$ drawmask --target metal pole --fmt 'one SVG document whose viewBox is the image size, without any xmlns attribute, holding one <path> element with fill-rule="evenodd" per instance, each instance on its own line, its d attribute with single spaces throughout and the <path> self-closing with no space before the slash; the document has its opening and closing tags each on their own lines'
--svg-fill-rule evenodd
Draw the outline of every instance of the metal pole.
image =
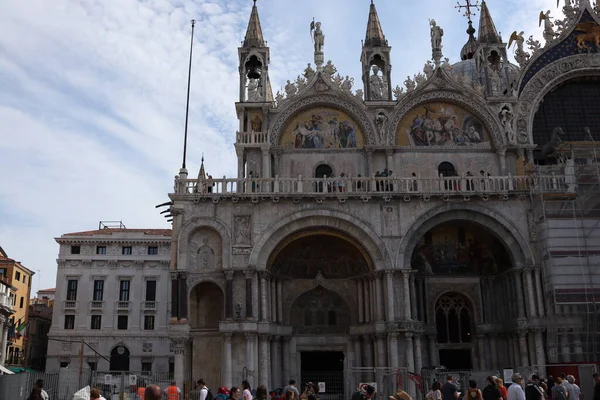
<svg viewBox="0 0 600 400">
<path fill-rule="evenodd" d="M 196 21 L 191 19 L 191 25 L 192 29 L 191 36 L 190 49 L 189 66 L 188 77 L 187 92 L 186 109 L 185 120 L 184 137 L 183 160 L 182 165 L 182 169 L 186 168 L 187 139 L 189 110 L 190 88 L 191 80 L 192 62 L 193 46 L 194 28 Z"/>
</svg>

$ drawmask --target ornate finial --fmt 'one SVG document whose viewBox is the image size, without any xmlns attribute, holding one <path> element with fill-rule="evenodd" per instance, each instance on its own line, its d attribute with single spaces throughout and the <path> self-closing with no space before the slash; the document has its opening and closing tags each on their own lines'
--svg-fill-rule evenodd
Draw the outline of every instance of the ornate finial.
<svg viewBox="0 0 600 400">
<path fill-rule="evenodd" d="M 471 16 L 475 16 L 476 14 L 470 10 L 473 8 L 476 10 L 479 10 L 479 0 L 475 0 L 475 4 L 472 4 L 473 0 L 466 0 L 466 4 L 461 5 L 458 1 L 455 7 L 460 13 L 464 8 L 466 10 L 463 15 L 463 16 L 467 17 L 468 20 L 471 21 Z"/>
<path fill-rule="evenodd" d="M 202 153 L 201 163 L 205 162 L 204 161 L 204 154 Z"/>
</svg>

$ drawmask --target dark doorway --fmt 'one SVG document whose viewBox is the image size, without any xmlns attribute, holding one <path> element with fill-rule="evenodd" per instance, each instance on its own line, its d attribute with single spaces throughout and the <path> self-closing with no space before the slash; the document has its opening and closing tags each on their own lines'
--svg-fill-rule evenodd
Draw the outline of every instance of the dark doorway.
<svg viewBox="0 0 600 400">
<path fill-rule="evenodd" d="M 456 170 L 454 166 L 454 165 L 449 162 L 443 162 L 439 164 L 438 169 L 438 174 L 444 177 L 449 177 L 456 176 Z"/>
<path fill-rule="evenodd" d="M 344 356 L 343 352 L 335 352 L 325 351 L 321 352 L 301 352 L 301 381 L 303 386 L 312 381 L 316 386 L 320 382 L 325 383 L 325 393 L 319 393 L 319 399 L 334 400 L 342 400 L 344 393 Z M 302 390 L 306 389 L 302 387 Z"/>
<path fill-rule="evenodd" d="M 111 351 L 110 360 L 110 366 L 109 371 L 129 371 L 130 356 L 130 352 L 128 348 L 122 345 L 118 345 Z"/>
<path fill-rule="evenodd" d="M 472 369 L 471 350 L 465 349 L 439 349 L 440 365 L 445 366 L 449 370 L 468 370 Z"/>
<path fill-rule="evenodd" d="M 329 178 L 332 177 L 333 173 L 332 169 L 329 165 L 325 164 L 321 164 L 316 168 L 315 173 L 315 178 L 323 179 L 325 177 Z M 324 186 L 323 182 L 317 182 L 315 188 L 317 192 L 323 192 L 324 190 Z"/>
</svg>

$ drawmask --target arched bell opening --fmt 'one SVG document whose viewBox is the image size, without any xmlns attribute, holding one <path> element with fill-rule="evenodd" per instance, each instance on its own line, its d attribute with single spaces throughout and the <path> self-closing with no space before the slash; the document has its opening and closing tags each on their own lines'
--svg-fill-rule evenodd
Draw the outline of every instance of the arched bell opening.
<svg viewBox="0 0 600 400">
<path fill-rule="evenodd" d="M 190 311 L 189 318 L 191 329 L 208 330 L 218 330 L 220 321 L 224 319 L 224 294 L 220 287 L 214 283 L 208 282 L 203 282 L 196 285 L 191 292 L 189 304 Z"/>
<path fill-rule="evenodd" d="M 110 360 L 109 371 L 130 371 L 130 351 L 125 345 L 119 344 L 112 349 L 110 355 Z"/>
<path fill-rule="evenodd" d="M 256 55 L 252 55 L 245 64 L 245 69 L 247 79 L 260 79 L 262 75 L 262 63 Z"/>
</svg>

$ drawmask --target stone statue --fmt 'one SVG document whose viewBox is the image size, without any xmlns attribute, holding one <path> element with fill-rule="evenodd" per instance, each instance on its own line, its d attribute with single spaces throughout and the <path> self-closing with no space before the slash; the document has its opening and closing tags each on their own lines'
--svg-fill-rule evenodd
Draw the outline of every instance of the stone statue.
<svg viewBox="0 0 600 400">
<path fill-rule="evenodd" d="M 589 127 L 585 127 L 583 128 L 584 136 L 584 140 L 587 141 L 593 142 L 595 141 L 592 135 Z"/>
<path fill-rule="evenodd" d="M 424 66 L 423 71 L 426 77 L 429 78 L 433 75 L 434 69 L 433 65 L 429 59 Z"/>
<path fill-rule="evenodd" d="M 432 49 L 441 49 L 442 47 L 442 38 L 444 33 L 442 28 L 438 26 L 437 27 L 436 21 L 432 19 L 433 20 L 430 20 L 431 31 L 430 32 Z"/>
<path fill-rule="evenodd" d="M 335 87 L 341 87 L 343 81 L 343 77 L 338 73 L 333 79 L 333 83 Z"/>
<path fill-rule="evenodd" d="M 388 117 L 383 112 L 379 112 L 376 116 L 375 119 L 375 123 L 379 136 L 379 138 L 380 144 L 384 145 L 388 144 L 387 141 L 387 129 Z"/>
<path fill-rule="evenodd" d="M 333 75 L 337 73 L 337 69 L 334 65 L 331 60 L 328 60 L 325 66 L 324 68 L 323 66 L 323 74 L 329 78 L 331 80 L 333 76 Z"/>
<path fill-rule="evenodd" d="M 372 68 L 372 74 L 369 78 L 371 99 L 374 100 L 381 100 L 383 97 L 383 80 L 379 74 L 379 67 L 375 64 Z"/>
<path fill-rule="evenodd" d="M 530 51 L 534 54 L 539 50 L 541 49 L 541 45 L 539 41 L 534 39 L 533 36 L 534 35 L 531 35 L 526 42 Z"/>
<path fill-rule="evenodd" d="M 407 93 L 409 93 L 415 90 L 415 83 L 411 78 L 410 76 L 407 76 L 407 78 L 404 82 L 405 85 L 407 89 Z"/>
<path fill-rule="evenodd" d="M 284 99 L 284 95 L 280 92 L 282 91 L 277 91 L 277 92 L 275 96 L 276 105 L 277 107 L 281 105 Z"/>
<path fill-rule="evenodd" d="M 544 21 L 544 28 L 543 35 L 547 45 L 555 39 L 554 25 L 552 22 L 552 17 L 550 17 L 551 12 L 549 9 L 545 14 L 542 10 L 540 13 L 539 20 L 539 24 L 541 27 L 541 22 Z"/>
<path fill-rule="evenodd" d="M 523 36 L 524 32 L 525 31 L 521 31 L 518 35 L 516 31 L 514 31 L 511 36 L 509 40 L 509 49 L 514 41 L 517 47 L 515 51 L 515 60 L 518 62 L 519 66 L 523 67 L 529 59 L 530 55 L 524 51 L 523 46 L 525 40 Z"/>
<path fill-rule="evenodd" d="M 310 63 L 308 63 L 306 69 L 305 69 L 303 74 L 307 81 L 311 81 L 309 80 L 315 75 L 315 71 L 312 68 Z"/>
<path fill-rule="evenodd" d="M 504 106 L 501 111 L 499 116 L 502 125 L 504 129 L 504 132 L 507 138 L 508 143 L 513 145 L 516 144 L 516 133 L 514 127 L 514 116 L 512 112 L 508 106 Z"/>
<path fill-rule="evenodd" d="M 502 91 L 501 86 L 501 77 L 498 71 L 495 71 L 491 69 L 489 69 L 491 85 L 491 90 L 493 95 L 497 95 L 501 94 Z"/>
<path fill-rule="evenodd" d="M 419 73 L 414 76 L 414 79 L 417 85 L 417 88 L 421 88 L 425 84 L 427 80 L 425 75 L 423 73 Z"/>
<path fill-rule="evenodd" d="M 315 53 L 323 53 L 324 41 L 324 35 L 321 29 L 321 24 L 320 22 L 316 22 L 313 27 L 312 23 L 311 26 L 311 30 L 314 29 L 314 33 L 313 37 L 314 41 L 314 49 Z"/>
<path fill-rule="evenodd" d="M 297 92 L 297 88 L 294 83 L 293 83 L 289 80 L 287 80 L 287 83 L 285 87 L 286 97 L 289 98 L 294 96 Z"/>
<path fill-rule="evenodd" d="M 262 100 L 261 95 L 259 90 L 260 86 L 260 82 L 259 79 L 254 79 L 250 78 L 248 84 L 247 88 L 248 92 L 248 96 L 247 97 L 248 101 L 253 102 L 258 102 Z"/>
<path fill-rule="evenodd" d="M 204 237 L 203 241 L 203 245 L 198 251 L 198 268 L 205 270 L 211 268 L 213 263 L 214 252 L 212 248 L 208 244 L 208 239 Z"/>
<path fill-rule="evenodd" d="M 298 93 L 299 93 L 306 88 L 307 84 L 307 82 L 305 78 L 301 75 L 299 75 L 296 80 L 295 85 L 296 83 Z"/>
<path fill-rule="evenodd" d="M 351 90 L 353 85 L 354 79 L 349 77 L 350 76 L 346 76 L 344 81 L 342 82 L 341 87 L 341 88 L 345 93 L 350 94 L 351 94 Z"/>
<path fill-rule="evenodd" d="M 397 100 L 401 100 L 405 95 L 404 90 L 405 89 L 397 85 L 393 91 L 393 93 Z"/>
<path fill-rule="evenodd" d="M 364 95 L 363 90 L 361 89 L 357 89 L 355 95 L 355 96 L 358 100 L 363 101 Z"/>
<path fill-rule="evenodd" d="M 550 156 L 554 155 L 557 146 L 562 142 L 561 135 L 565 135 L 561 127 L 556 127 L 553 131 L 550 141 L 543 146 L 542 151 L 542 155 L 546 158 L 550 157 Z"/>
<path fill-rule="evenodd" d="M 445 57 L 443 62 L 442 67 L 444 71 L 451 72 L 453 67 L 452 66 L 448 57 Z"/>
</svg>

